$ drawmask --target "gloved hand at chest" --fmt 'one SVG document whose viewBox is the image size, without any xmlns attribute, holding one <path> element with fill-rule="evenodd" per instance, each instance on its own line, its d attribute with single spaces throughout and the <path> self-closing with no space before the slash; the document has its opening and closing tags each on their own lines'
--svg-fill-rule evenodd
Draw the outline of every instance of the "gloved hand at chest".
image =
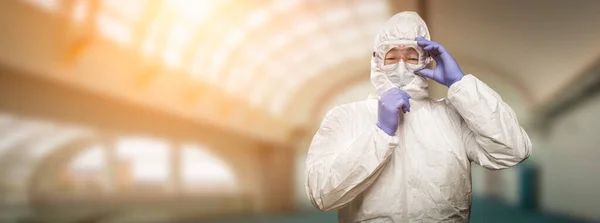
<svg viewBox="0 0 600 223">
<path fill-rule="evenodd" d="M 409 100 L 411 97 L 408 93 L 398 88 L 391 88 L 382 94 L 379 100 L 378 107 L 378 119 L 377 126 L 390 136 L 393 136 L 398 128 L 400 112 L 405 113 L 410 111 L 410 107 Z"/>
</svg>

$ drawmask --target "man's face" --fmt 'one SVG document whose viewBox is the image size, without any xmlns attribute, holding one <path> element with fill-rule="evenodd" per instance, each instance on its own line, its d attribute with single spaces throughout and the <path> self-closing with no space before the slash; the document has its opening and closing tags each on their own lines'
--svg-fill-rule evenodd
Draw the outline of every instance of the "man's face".
<svg viewBox="0 0 600 223">
<path fill-rule="evenodd" d="M 398 47 L 391 48 L 386 54 L 385 56 L 384 65 L 389 65 L 399 63 L 401 60 L 406 63 L 411 64 L 418 64 L 418 60 L 419 56 L 418 52 L 413 48 L 411 47 L 402 47 L 398 46 Z"/>
</svg>

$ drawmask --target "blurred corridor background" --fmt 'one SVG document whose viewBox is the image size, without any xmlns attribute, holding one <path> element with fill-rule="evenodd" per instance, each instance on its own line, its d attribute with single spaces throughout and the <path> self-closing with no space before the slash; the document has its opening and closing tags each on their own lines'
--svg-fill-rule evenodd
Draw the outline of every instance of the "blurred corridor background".
<svg viewBox="0 0 600 223">
<path fill-rule="evenodd" d="M 404 10 L 417 11 L 427 22 L 434 41 L 440 42 L 452 53 L 466 73 L 472 73 L 492 87 L 512 106 L 535 145 L 532 156 L 515 168 L 491 172 L 473 164 L 473 201 L 472 222 L 600 222 L 599 134 L 600 94 L 600 1 L 438 0 L 247 0 L 2 0 L 0 4 L 0 211 L 0 222 L 336 222 L 336 213 L 322 213 L 313 208 L 304 191 L 304 161 L 308 146 L 325 112 L 336 105 L 364 99 L 373 89 L 368 77 L 374 35 L 391 15 Z M 438 98 L 446 97 L 446 88 L 431 82 L 430 92 Z"/>
</svg>

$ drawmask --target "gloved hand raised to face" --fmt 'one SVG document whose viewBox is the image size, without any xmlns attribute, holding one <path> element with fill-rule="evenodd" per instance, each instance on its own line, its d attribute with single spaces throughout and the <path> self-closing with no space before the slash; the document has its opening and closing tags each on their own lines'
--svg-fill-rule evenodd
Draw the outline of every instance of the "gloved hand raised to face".
<svg viewBox="0 0 600 223">
<path fill-rule="evenodd" d="M 428 69 L 426 68 L 416 71 L 415 74 L 428 78 L 432 79 L 437 82 L 448 87 L 463 78 L 464 74 L 456 61 L 449 53 L 445 48 L 438 43 L 429 41 L 422 37 L 417 37 L 416 40 L 418 45 L 422 47 L 424 51 L 428 52 L 431 57 L 436 61 L 436 66 L 434 70 Z"/>
<path fill-rule="evenodd" d="M 391 136 L 394 136 L 399 124 L 399 118 L 400 112 L 405 113 L 410 111 L 410 107 L 409 100 L 411 97 L 408 93 L 398 88 L 391 88 L 383 93 L 379 99 L 378 108 L 378 121 L 376 125 L 386 133 Z"/>
</svg>

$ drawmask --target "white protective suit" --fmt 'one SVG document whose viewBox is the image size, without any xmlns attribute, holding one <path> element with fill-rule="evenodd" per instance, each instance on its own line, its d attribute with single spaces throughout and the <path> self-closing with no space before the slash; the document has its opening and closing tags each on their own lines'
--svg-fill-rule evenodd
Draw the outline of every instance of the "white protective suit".
<svg viewBox="0 0 600 223">
<path fill-rule="evenodd" d="M 418 76 L 406 86 L 397 86 L 411 94 L 409 113 L 402 114 L 396 136 L 390 136 L 376 126 L 378 111 L 378 96 L 388 88 L 389 80 L 384 73 L 379 72 L 372 60 L 371 79 L 377 91 L 366 100 L 335 107 L 327 113 L 309 148 L 306 163 L 306 191 L 314 206 L 323 211 L 338 210 L 339 222 L 469 222 L 471 201 L 471 161 L 488 169 L 504 169 L 518 164 L 531 154 L 531 142 L 525 131 L 521 128 L 513 111 L 494 90 L 470 74 L 449 87 L 447 99 L 433 100 L 428 95 L 426 79 Z M 414 40 L 418 35 L 430 40 L 429 33 L 423 20 L 415 12 L 402 12 L 391 18 L 375 40 L 375 50 L 381 42 L 399 39 Z"/>
</svg>

